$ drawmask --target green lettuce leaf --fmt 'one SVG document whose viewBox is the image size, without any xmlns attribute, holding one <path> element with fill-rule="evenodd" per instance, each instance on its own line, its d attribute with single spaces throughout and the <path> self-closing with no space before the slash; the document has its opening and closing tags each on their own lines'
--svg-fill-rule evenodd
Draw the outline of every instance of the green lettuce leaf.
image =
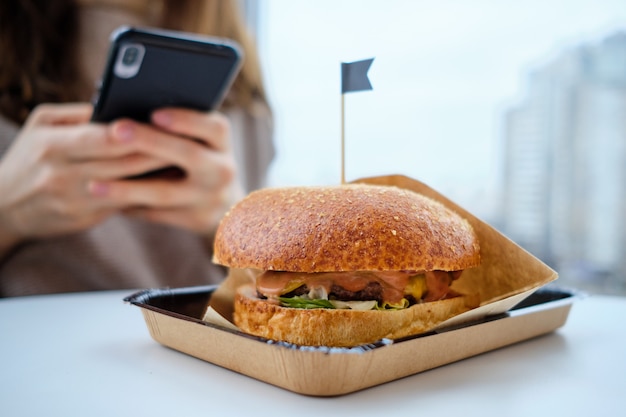
<svg viewBox="0 0 626 417">
<path fill-rule="evenodd" d="M 304 297 L 297 296 L 293 297 L 277 297 L 283 307 L 308 309 L 327 308 L 331 309 L 340 308 L 351 308 L 350 302 L 340 302 L 321 299 L 311 299 Z M 400 310 L 409 307 L 409 302 L 407 299 L 403 298 L 400 303 L 396 304 L 384 303 L 380 306 L 378 302 L 374 303 L 371 308 L 373 310 Z M 355 302 L 358 303 L 370 303 L 366 301 L 364 302 Z"/>
<path fill-rule="evenodd" d="M 291 298 L 283 297 L 278 297 L 279 300 L 282 306 L 286 307 L 307 309 L 328 308 L 333 309 L 335 308 L 332 303 L 328 300 L 318 299 L 310 299 L 302 297 L 296 296 Z"/>
</svg>

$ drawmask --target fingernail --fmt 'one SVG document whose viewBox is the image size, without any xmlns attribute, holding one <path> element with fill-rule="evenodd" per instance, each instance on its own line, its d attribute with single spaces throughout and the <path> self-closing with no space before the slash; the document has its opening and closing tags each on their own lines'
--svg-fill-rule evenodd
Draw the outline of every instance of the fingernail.
<svg viewBox="0 0 626 417">
<path fill-rule="evenodd" d="M 170 113 L 162 110 L 163 111 L 157 111 L 153 113 L 152 119 L 155 124 L 162 126 L 166 126 L 170 124 L 172 120 L 172 117 Z"/>
<path fill-rule="evenodd" d="M 109 185 L 105 183 L 96 181 L 93 181 L 89 183 L 88 188 L 90 193 L 96 196 L 105 196 L 108 194 L 109 190 Z"/>
<path fill-rule="evenodd" d="M 116 138 L 122 142 L 128 142 L 132 140 L 134 135 L 134 131 L 135 129 L 132 123 L 128 122 L 121 122 L 117 127 L 115 132 Z"/>
</svg>

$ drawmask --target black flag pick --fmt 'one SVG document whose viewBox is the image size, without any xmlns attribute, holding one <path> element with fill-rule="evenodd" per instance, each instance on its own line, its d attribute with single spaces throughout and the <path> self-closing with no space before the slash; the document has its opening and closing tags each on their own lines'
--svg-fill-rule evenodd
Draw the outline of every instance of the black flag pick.
<svg viewBox="0 0 626 417">
<path fill-rule="evenodd" d="M 374 59 L 374 58 L 348 63 L 341 63 L 342 87 L 342 94 L 359 91 L 372 90 L 372 86 L 368 78 L 367 73 Z"/>
<path fill-rule="evenodd" d="M 345 97 L 345 93 L 368 90 L 372 90 L 372 86 L 368 78 L 367 73 L 374 59 L 373 58 L 363 60 L 349 63 L 341 63 L 341 183 L 345 184 Z"/>
</svg>

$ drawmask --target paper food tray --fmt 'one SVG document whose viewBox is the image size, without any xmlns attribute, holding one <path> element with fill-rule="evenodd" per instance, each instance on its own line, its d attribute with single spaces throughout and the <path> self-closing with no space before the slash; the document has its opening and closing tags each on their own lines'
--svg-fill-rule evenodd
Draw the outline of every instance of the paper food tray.
<svg viewBox="0 0 626 417">
<path fill-rule="evenodd" d="M 454 328 L 431 332 L 398 340 L 383 340 L 376 343 L 349 348 L 306 347 L 272 341 L 216 326 L 201 320 L 215 286 L 174 289 L 152 289 L 138 292 L 123 300 L 140 307 L 152 338 L 163 345 L 228 369 L 297 393 L 316 396 L 335 396 L 349 393 L 401 378 L 550 332 L 564 325 L 577 294 L 573 291 L 545 287 L 538 290 L 508 312 L 459 325 Z"/>
</svg>

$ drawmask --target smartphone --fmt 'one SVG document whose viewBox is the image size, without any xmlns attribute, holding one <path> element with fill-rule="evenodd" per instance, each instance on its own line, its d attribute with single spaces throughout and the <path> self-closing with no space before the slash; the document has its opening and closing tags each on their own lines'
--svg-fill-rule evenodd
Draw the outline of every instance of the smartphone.
<svg viewBox="0 0 626 417">
<path fill-rule="evenodd" d="M 243 57 L 240 47 L 235 41 L 174 31 L 146 28 L 122 27 L 113 32 L 106 66 L 94 102 L 94 111 L 91 119 L 96 122 L 106 122 L 125 117 L 142 122 L 149 122 L 151 114 L 158 108 L 169 107 L 181 107 L 204 111 L 216 110 L 223 101 L 240 69 Z M 178 169 L 166 169 L 159 172 L 140 176 L 179 176 L 183 173 Z"/>
</svg>

